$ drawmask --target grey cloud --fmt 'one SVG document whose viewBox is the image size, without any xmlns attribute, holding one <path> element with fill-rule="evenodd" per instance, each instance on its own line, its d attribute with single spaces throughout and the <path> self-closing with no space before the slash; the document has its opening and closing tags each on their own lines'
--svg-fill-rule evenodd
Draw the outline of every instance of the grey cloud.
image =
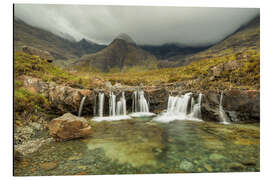
<svg viewBox="0 0 270 180">
<path fill-rule="evenodd" d="M 129 34 L 138 44 L 155 44 L 155 45 L 174 42 L 193 46 L 214 43 L 219 41 L 236 30 L 242 25 L 246 23 L 261 12 L 256 8 L 214 8 L 184 7 L 173 7 L 119 6 L 62 5 L 44 5 L 22 4 L 15 4 L 15 16 L 30 24 L 50 31 L 61 36 L 64 33 L 71 35 L 77 40 L 84 38 L 98 42 L 107 44 L 111 42 L 118 34 L 123 33 Z"/>
</svg>

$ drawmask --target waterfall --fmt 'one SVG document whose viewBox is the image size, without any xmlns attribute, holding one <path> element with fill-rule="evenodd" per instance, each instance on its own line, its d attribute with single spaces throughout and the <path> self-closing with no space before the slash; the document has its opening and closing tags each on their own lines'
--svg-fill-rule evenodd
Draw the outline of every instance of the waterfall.
<svg viewBox="0 0 270 180">
<path fill-rule="evenodd" d="M 99 110 L 98 108 L 99 116 L 99 117 L 103 117 L 103 113 L 104 103 L 104 93 L 99 93 L 98 99 L 99 101 L 98 105 L 99 103 Z"/>
<path fill-rule="evenodd" d="M 91 120 L 98 121 L 110 121 L 127 119 L 131 119 L 131 117 L 126 115 L 127 114 L 126 107 L 126 103 L 125 94 L 126 93 L 122 92 L 122 97 L 121 95 L 120 100 L 116 102 L 116 95 L 112 92 L 110 92 L 109 97 L 109 116 L 107 116 L 103 117 L 103 113 L 104 97 L 104 93 L 100 93 L 99 96 L 99 117 L 95 117 Z"/>
<path fill-rule="evenodd" d="M 125 95 L 123 91 L 122 93 L 122 97 L 120 97 L 120 99 L 117 103 L 117 108 L 116 112 L 117 116 L 122 115 L 126 115 L 126 104 Z"/>
<path fill-rule="evenodd" d="M 191 104 L 192 106 L 191 111 L 191 115 L 194 119 L 195 118 L 201 119 L 201 107 L 202 95 L 200 92 L 198 99 L 198 103 L 196 104 L 195 105 L 193 101 L 193 106 L 191 101 Z M 192 99 L 194 100 L 193 97 Z"/>
<path fill-rule="evenodd" d="M 195 100 L 192 96 L 192 93 L 186 93 L 185 95 L 177 96 L 175 96 L 169 95 L 168 100 L 167 111 L 163 113 L 159 116 L 153 119 L 155 121 L 164 122 L 168 122 L 176 120 L 200 120 L 201 118 L 201 108 L 202 94 L 200 93 L 197 100 L 197 102 L 195 105 Z"/>
<path fill-rule="evenodd" d="M 109 105 L 109 116 L 115 116 L 116 114 L 116 97 L 113 92 L 110 92 Z"/>
<path fill-rule="evenodd" d="M 170 113 L 180 113 L 187 114 L 189 109 L 188 110 L 188 105 L 190 101 L 190 97 L 192 93 L 188 93 L 183 96 L 169 96 L 168 101 L 167 112 Z"/>
<path fill-rule="evenodd" d="M 78 115 L 80 118 L 81 114 L 83 107 L 84 102 L 86 98 L 86 96 L 84 96 L 81 101 L 80 104 Z"/>
<path fill-rule="evenodd" d="M 144 91 L 142 90 L 137 90 L 133 92 L 132 99 L 132 112 L 133 112 L 130 116 L 135 117 L 148 116 L 152 116 L 156 114 L 149 112 L 149 105 L 144 95 Z"/>
<path fill-rule="evenodd" d="M 223 103 L 223 92 L 222 92 L 220 97 L 219 108 L 219 116 L 221 120 L 221 123 L 225 124 L 229 124 L 228 116 L 226 114 L 223 108 L 222 101 Z"/>
</svg>

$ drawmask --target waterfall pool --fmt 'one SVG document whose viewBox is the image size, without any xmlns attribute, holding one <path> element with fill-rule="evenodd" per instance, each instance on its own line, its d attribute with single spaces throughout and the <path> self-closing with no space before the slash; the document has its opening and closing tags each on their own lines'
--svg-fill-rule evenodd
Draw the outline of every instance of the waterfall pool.
<svg viewBox="0 0 270 180">
<path fill-rule="evenodd" d="M 15 161 L 14 166 L 14 176 L 67 175 L 115 174 L 181 173 L 190 172 L 249 172 L 260 171 L 260 128 L 258 123 L 254 124 L 233 124 L 227 125 L 211 122 L 183 120 L 166 123 L 161 123 L 153 121 L 153 117 L 142 117 L 125 120 L 95 122 L 88 119 L 94 129 L 91 137 L 63 142 L 53 142 L 45 145 L 37 151 L 25 157 L 20 161 Z"/>
</svg>

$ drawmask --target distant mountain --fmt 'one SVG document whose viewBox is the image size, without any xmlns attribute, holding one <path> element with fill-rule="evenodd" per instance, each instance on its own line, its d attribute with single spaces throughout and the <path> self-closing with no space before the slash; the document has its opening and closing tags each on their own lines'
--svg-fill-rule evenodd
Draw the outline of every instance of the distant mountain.
<svg viewBox="0 0 270 180">
<path fill-rule="evenodd" d="M 100 45 L 89 41 L 85 39 L 80 40 L 82 41 L 77 42 L 68 34 L 62 33 L 65 38 L 63 38 L 48 31 L 35 27 L 29 25 L 24 22 L 17 17 L 14 17 L 14 44 L 15 50 L 21 50 L 24 45 L 47 51 L 57 60 L 62 60 L 77 59 L 85 54 L 94 53 L 106 47 L 105 45 Z"/>
<path fill-rule="evenodd" d="M 245 25 L 241 27 L 236 31 L 230 35 L 225 38 L 225 39 L 203 51 L 201 51 L 197 53 L 189 55 L 185 57 L 177 55 L 169 58 L 164 61 L 160 61 L 159 66 L 161 68 L 184 66 L 194 61 L 206 60 L 211 58 L 216 57 L 235 56 L 237 54 L 241 54 L 246 51 L 254 50 L 259 51 L 260 47 L 260 16 L 257 16 Z"/>
<path fill-rule="evenodd" d="M 85 55 L 73 64 L 72 65 L 73 67 L 86 68 L 91 68 L 102 71 L 107 72 L 115 68 L 119 70 L 135 66 L 138 66 L 142 68 L 151 68 L 155 66 L 156 60 L 155 56 L 137 46 L 134 40 L 126 34 L 121 34 L 113 40 L 109 46 L 98 52 L 93 54 Z"/>
<path fill-rule="evenodd" d="M 156 56 L 156 58 L 160 60 L 164 60 L 174 56 L 178 56 L 185 57 L 192 54 L 197 53 L 206 49 L 210 47 L 210 46 L 192 47 L 182 45 L 174 43 L 165 43 L 167 44 L 159 45 L 140 45 L 141 48 L 151 53 Z M 171 60 L 173 60 L 172 58 Z"/>
</svg>

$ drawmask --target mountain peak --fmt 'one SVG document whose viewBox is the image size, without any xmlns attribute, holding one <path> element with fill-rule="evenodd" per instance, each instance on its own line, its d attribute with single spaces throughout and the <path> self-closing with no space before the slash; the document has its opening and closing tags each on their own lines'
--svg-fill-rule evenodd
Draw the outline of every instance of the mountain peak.
<svg viewBox="0 0 270 180">
<path fill-rule="evenodd" d="M 135 42 L 128 34 L 124 33 L 120 33 L 115 39 L 119 39 L 123 40 L 128 43 L 133 44 L 137 44 Z"/>
</svg>

